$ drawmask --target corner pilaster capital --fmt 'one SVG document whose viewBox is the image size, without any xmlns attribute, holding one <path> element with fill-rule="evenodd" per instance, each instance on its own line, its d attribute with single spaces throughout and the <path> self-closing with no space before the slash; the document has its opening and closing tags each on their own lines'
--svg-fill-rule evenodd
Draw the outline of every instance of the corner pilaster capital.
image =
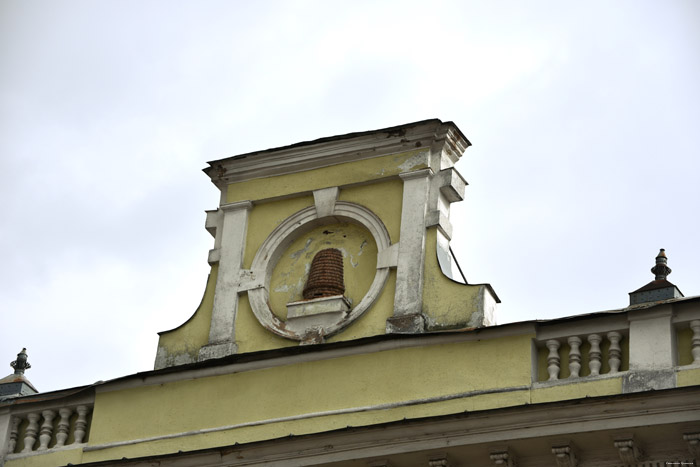
<svg viewBox="0 0 700 467">
<path fill-rule="evenodd" d="M 241 210 L 248 210 L 252 209 L 253 205 L 252 201 L 247 200 L 245 201 L 240 201 L 232 203 L 221 204 L 220 209 L 225 212 Z"/>
<path fill-rule="evenodd" d="M 432 169 L 426 168 L 427 169 L 422 169 L 414 171 L 400 173 L 399 176 L 402 180 L 406 181 L 408 180 L 424 178 L 433 176 L 434 173 Z"/>
</svg>

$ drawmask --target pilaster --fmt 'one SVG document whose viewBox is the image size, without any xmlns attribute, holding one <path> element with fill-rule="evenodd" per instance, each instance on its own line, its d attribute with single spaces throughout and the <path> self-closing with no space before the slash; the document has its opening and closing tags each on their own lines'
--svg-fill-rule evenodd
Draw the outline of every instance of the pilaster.
<svg viewBox="0 0 700 467">
<path fill-rule="evenodd" d="M 422 301 L 425 257 L 426 215 L 429 199 L 430 181 L 433 174 L 431 168 L 399 174 L 404 183 L 398 256 L 396 287 L 393 316 L 387 320 L 386 333 L 415 333 L 424 331 L 424 318 L 422 314 Z"/>
<path fill-rule="evenodd" d="M 222 204 L 220 209 L 223 213 L 221 223 L 221 228 L 216 231 L 220 254 L 218 255 L 219 269 L 215 292 L 208 344 L 200 349 L 199 360 L 221 357 L 236 353 L 235 334 L 235 322 L 238 304 L 239 287 L 248 221 L 249 211 L 252 207 L 252 202 L 248 201 L 226 204 Z"/>
<path fill-rule="evenodd" d="M 629 371 L 623 379 L 623 389 L 624 393 L 672 388 L 676 386 L 674 341 L 675 333 L 672 322 L 672 305 L 666 305 L 665 309 L 656 306 L 654 310 L 637 310 L 629 313 L 630 326 L 629 331 Z"/>
</svg>

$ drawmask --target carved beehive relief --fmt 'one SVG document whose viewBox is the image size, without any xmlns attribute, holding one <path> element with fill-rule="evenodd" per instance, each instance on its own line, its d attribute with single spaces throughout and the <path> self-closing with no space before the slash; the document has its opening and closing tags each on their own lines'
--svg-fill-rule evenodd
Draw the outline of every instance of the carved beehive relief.
<svg viewBox="0 0 700 467">
<path fill-rule="evenodd" d="M 340 295 L 343 295 L 345 291 L 344 283 L 343 264 L 343 256 L 340 250 L 333 248 L 329 248 L 320 251 L 315 255 L 312 261 L 306 285 L 303 291 L 303 299 L 310 299 Z"/>
</svg>

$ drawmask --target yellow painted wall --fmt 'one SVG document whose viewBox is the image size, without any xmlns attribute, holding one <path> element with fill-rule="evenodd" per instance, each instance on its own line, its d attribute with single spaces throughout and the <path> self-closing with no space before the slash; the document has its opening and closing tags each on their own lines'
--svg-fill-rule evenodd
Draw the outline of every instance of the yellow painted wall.
<svg viewBox="0 0 700 467">
<path fill-rule="evenodd" d="M 314 201 L 313 196 L 307 193 L 301 196 L 257 204 L 250 211 L 249 216 L 243 265 L 244 268 L 249 269 L 258 250 L 263 243 L 276 227 L 289 217 L 305 208 L 314 205 Z"/>
<path fill-rule="evenodd" d="M 200 348 L 208 343 L 208 341 L 214 297 L 214 293 L 218 272 L 218 264 L 213 264 L 207 282 L 203 298 L 199 306 L 193 315 L 184 323 L 180 326 L 172 330 L 160 333 L 159 343 L 159 347 L 167 352 L 169 357 L 173 363 L 175 358 L 189 358 L 193 361 L 197 361 L 198 353 Z"/>
<path fill-rule="evenodd" d="M 403 196 L 403 182 L 399 177 L 386 179 L 369 184 L 345 187 L 341 189 L 338 198 L 339 201 L 343 201 L 350 202 L 361 205 L 367 208 L 380 218 L 387 230 L 392 244 L 400 242 L 400 227 Z"/>
<path fill-rule="evenodd" d="M 398 175 L 399 173 L 423 169 L 428 167 L 429 149 L 418 150 L 384 156 L 309 170 L 301 172 L 239 182 L 228 185 L 227 196 L 227 203 L 246 200 L 255 201 L 286 196 L 334 186 L 344 186 L 378 180 Z"/>
<path fill-rule="evenodd" d="M 442 273 L 437 258 L 437 227 L 430 227 L 426 231 L 423 301 L 423 309 L 429 328 L 434 330 L 460 328 L 467 327 L 474 310 L 483 309 L 479 302 L 480 298 L 481 286 L 465 285 L 451 280 Z"/>
<path fill-rule="evenodd" d="M 223 426 L 316 412 L 370 406 L 488 389 L 530 385 L 530 334 L 506 338 L 398 349 L 272 368 L 97 394 L 91 431 L 91 445 Z M 102 451 L 86 452 L 84 460 L 96 461 L 107 455 L 120 458 L 165 452 L 169 449 L 199 449 L 216 445 L 249 442 L 286 435 L 326 431 L 350 425 L 362 425 L 416 417 L 529 403 L 528 390 L 523 390 L 498 396 L 488 394 L 430 404 L 348 414 L 326 416 L 240 428 L 231 431 L 128 446 Z M 500 371 L 484 371 L 488 368 L 498 368 Z"/>
<path fill-rule="evenodd" d="M 687 369 L 678 371 L 677 378 L 677 387 L 693 386 L 700 385 L 700 368 L 694 368 L 692 369 Z"/>
<path fill-rule="evenodd" d="M 677 330 L 677 359 L 678 365 L 688 365 L 693 363 L 692 350 L 692 341 L 693 331 L 686 323 L 685 326 L 683 326 Z"/>
</svg>

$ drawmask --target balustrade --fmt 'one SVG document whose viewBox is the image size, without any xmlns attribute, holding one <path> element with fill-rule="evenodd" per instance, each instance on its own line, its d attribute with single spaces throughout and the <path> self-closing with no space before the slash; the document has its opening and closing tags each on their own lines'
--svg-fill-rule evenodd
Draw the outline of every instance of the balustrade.
<svg viewBox="0 0 700 467">
<path fill-rule="evenodd" d="M 622 352 L 621 343 L 623 336 L 620 332 L 612 331 L 606 334 L 591 333 L 583 339 L 578 336 L 573 336 L 563 339 L 549 339 L 545 341 L 545 346 L 548 351 L 546 360 L 547 364 L 548 381 L 558 381 L 561 370 L 561 357 L 559 353 L 562 342 L 568 345 L 568 360 L 569 378 L 580 378 L 584 363 L 581 347 L 584 341 L 589 344 L 587 358 L 588 375 L 592 377 L 599 376 L 603 365 L 603 353 L 601 347 L 606 337 L 609 344 L 607 355 L 607 359 L 609 370 L 608 374 L 613 374 L 619 372 L 622 361 Z M 700 359 L 700 321 L 698 321 L 698 355 Z"/>
<path fill-rule="evenodd" d="M 50 409 L 24 414 L 13 415 L 10 424 L 9 442 L 7 452 L 11 454 L 17 453 L 19 446 L 17 442 L 21 434 L 21 429 L 24 425 L 22 454 L 74 445 L 83 443 L 89 430 L 88 415 L 92 408 L 87 405 L 79 405 L 74 407 L 66 407 L 58 409 Z M 72 427 L 72 444 L 67 444 L 71 433 Z M 54 421 L 58 417 L 58 424 L 54 427 Z"/>
</svg>

